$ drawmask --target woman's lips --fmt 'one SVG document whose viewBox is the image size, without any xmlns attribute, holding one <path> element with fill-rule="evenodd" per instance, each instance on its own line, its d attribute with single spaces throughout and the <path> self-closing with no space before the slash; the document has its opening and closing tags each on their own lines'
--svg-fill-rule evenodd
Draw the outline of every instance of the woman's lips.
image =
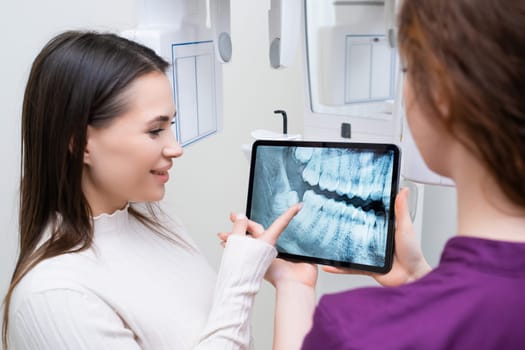
<svg viewBox="0 0 525 350">
<path fill-rule="evenodd" d="M 151 172 L 161 183 L 165 183 L 168 182 L 169 178 L 169 173 L 166 171 L 160 171 L 152 170 Z"/>
</svg>

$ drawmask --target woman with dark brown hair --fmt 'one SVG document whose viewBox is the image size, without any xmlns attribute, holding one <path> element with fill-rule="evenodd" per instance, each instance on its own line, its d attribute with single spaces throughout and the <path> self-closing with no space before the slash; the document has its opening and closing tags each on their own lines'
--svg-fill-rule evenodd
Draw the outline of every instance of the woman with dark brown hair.
<svg viewBox="0 0 525 350">
<path fill-rule="evenodd" d="M 457 235 L 447 242 L 437 267 L 431 270 L 421 254 L 406 209 L 406 190 L 401 191 L 396 202 L 396 231 L 395 260 L 392 272 L 375 278 L 385 287 L 364 288 L 322 297 L 314 313 L 313 324 L 302 345 L 303 350 L 339 349 L 516 349 L 525 347 L 525 329 L 523 325 L 525 274 L 525 2 L 512 0 L 404 0 L 400 8 L 398 41 L 405 74 L 404 99 L 407 121 L 416 143 L 428 167 L 439 174 L 454 179 L 457 191 Z M 299 320 L 309 320 L 310 310 L 306 308 Z M 348 271 L 325 268 L 330 271 L 343 273 Z"/>
<path fill-rule="evenodd" d="M 226 249 L 217 275 L 180 224 L 163 213 L 156 204 L 163 198 L 173 159 L 182 156 L 182 149 L 176 141 L 170 126 L 176 112 L 171 86 L 165 72 L 168 64 L 150 49 L 115 35 L 89 32 L 66 32 L 55 37 L 44 47 L 33 64 L 24 96 L 22 123 L 22 164 L 20 206 L 20 248 L 19 257 L 5 301 L 3 332 L 4 349 L 156 349 L 248 349 L 250 342 L 250 317 L 253 300 L 263 277 L 276 255 L 273 245 L 279 234 L 299 209 L 299 205 L 292 206 L 266 230 L 256 226 L 243 215 L 232 217 L 233 232 L 222 234 Z M 278 265 L 270 269 L 283 278 Z M 253 231 L 253 237 L 246 237 L 246 230 Z"/>
</svg>

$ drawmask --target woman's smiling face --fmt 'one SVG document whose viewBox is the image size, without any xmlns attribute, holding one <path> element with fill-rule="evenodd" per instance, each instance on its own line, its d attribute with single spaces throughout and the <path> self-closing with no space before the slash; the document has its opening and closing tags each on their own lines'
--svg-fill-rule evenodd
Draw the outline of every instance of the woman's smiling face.
<svg viewBox="0 0 525 350">
<path fill-rule="evenodd" d="M 94 215 L 113 212 L 125 206 L 129 201 L 138 202 L 158 201 L 164 197 L 165 185 L 169 178 L 168 171 L 172 165 L 172 159 L 182 155 L 182 147 L 177 143 L 171 128 L 172 121 L 175 114 L 175 105 L 169 80 L 163 73 L 155 72 L 139 77 L 133 82 L 125 93 L 127 108 L 123 114 L 114 118 L 109 125 L 97 128 L 88 125 L 82 184 L 82 188 Z"/>
</svg>

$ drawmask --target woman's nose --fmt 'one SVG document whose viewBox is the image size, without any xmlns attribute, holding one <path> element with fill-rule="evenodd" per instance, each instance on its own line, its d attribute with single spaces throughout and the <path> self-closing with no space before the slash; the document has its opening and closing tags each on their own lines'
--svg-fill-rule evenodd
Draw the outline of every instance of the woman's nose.
<svg viewBox="0 0 525 350">
<path fill-rule="evenodd" d="M 169 158 L 175 158 L 179 157 L 183 154 L 183 150 L 182 146 L 178 143 L 173 133 L 174 132 L 170 132 L 170 136 L 165 145 L 163 149 L 163 156 Z"/>
</svg>

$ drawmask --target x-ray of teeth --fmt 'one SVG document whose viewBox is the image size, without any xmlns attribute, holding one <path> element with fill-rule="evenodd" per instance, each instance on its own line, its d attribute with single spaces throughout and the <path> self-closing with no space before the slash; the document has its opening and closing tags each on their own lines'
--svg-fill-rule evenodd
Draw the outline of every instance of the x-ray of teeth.
<svg viewBox="0 0 525 350">
<path fill-rule="evenodd" d="M 394 152 L 390 150 L 379 152 L 368 149 L 363 149 L 272 146 L 259 145 L 256 149 L 256 157 L 252 187 L 250 215 L 251 219 L 267 227 L 290 206 L 299 202 L 303 202 L 303 207 L 281 235 L 277 243 L 277 251 L 291 254 L 379 267 L 384 266 L 390 213 L 394 156 Z"/>
</svg>

